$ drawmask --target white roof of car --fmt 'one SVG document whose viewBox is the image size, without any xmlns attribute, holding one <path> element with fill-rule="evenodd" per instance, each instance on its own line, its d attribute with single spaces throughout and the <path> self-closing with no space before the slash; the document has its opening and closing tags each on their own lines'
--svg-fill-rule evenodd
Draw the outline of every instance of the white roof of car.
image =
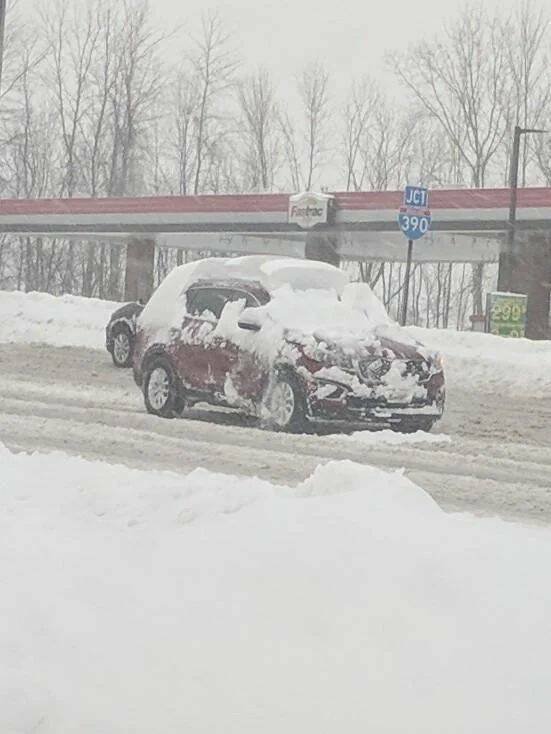
<svg viewBox="0 0 551 734">
<path fill-rule="evenodd" d="M 346 273 L 331 265 L 316 261 L 285 257 L 261 256 L 246 256 L 234 258 L 210 258 L 199 260 L 174 268 L 159 286 L 147 304 L 140 318 L 141 322 L 152 327 L 166 324 L 168 318 L 187 289 L 199 280 L 241 279 L 259 282 L 270 294 L 287 284 L 293 291 L 320 290 L 335 290 L 339 296 L 350 281 Z"/>
<path fill-rule="evenodd" d="M 177 268 L 177 277 L 183 286 L 191 285 L 193 281 L 204 279 L 238 279 L 251 280 L 261 283 L 269 293 L 285 285 L 289 285 L 293 290 L 330 289 L 340 294 L 349 280 L 347 274 L 331 265 L 322 262 L 286 257 L 260 256 L 246 256 L 233 258 L 210 258 L 197 261 Z"/>
</svg>

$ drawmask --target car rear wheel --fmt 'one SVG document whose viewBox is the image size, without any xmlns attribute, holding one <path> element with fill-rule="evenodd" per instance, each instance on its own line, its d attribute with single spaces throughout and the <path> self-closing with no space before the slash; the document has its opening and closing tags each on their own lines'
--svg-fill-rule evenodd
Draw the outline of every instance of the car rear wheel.
<svg viewBox="0 0 551 734">
<path fill-rule="evenodd" d="M 154 360 L 147 366 L 144 377 L 143 388 L 145 405 L 148 412 L 155 415 L 166 418 L 172 418 L 181 413 L 183 406 L 183 401 L 179 391 L 176 376 L 170 364 L 166 359 L 160 358 Z"/>
<path fill-rule="evenodd" d="M 115 328 L 113 335 L 112 357 L 114 365 L 120 368 L 127 368 L 131 366 L 132 362 L 133 342 L 133 338 L 129 330 L 126 326 L 120 326 Z"/>
<path fill-rule="evenodd" d="M 291 375 L 282 374 L 275 377 L 271 384 L 269 385 L 264 398 L 262 408 L 262 415 L 263 423 L 269 428 L 276 431 L 298 432 L 305 429 L 305 413 L 304 400 L 297 380 Z"/>
</svg>

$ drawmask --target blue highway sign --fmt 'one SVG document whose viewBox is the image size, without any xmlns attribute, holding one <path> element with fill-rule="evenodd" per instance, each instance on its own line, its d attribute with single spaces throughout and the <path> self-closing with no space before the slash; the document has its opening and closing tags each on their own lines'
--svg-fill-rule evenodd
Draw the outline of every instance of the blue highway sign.
<svg viewBox="0 0 551 734">
<path fill-rule="evenodd" d="M 408 240 L 417 240 L 424 236 L 430 228 L 431 222 L 431 214 L 428 201 L 429 197 L 427 188 L 411 186 L 405 186 L 404 199 L 398 215 L 398 220 L 400 228 Z"/>
</svg>

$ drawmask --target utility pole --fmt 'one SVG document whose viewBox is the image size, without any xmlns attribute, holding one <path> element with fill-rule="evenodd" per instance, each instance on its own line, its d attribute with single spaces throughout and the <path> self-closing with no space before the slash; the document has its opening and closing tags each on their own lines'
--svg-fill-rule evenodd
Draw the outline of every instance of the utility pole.
<svg viewBox="0 0 551 734">
<path fill-rule="evenodd" d="M 0 91 L 1 93 L 2 81 L 3 64 L 4 52 L 5 25 L 6 10 L 7 0 L 0 0 Z"/>
</svg>

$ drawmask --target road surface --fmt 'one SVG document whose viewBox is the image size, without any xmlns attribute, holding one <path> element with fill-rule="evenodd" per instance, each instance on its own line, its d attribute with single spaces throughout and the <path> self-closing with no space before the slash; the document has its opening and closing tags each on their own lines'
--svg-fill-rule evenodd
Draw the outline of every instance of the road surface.
<svg viewBox="0 0 551 734">
<path fill-rule="evenodd" d="M 369 464 L 392 470 L 404 468 L 407 476 L 430 493 L 444 509 L 548 524 L 551 520 L 551 399 L 514 398 L 471 391 L 465 392 L 453 384 L 448 385 L 448 409 L 437 430 L 451 437 L 451 443 L 367 446 L 352 438 L 339 435 L 317 435 L 291 436 L 261 430 L 228 413 L 195 411 L 189 419 L 164 420 L 147 414 L 130 370 L 116 370 L 106 352 L 75 348 L 59 348 L 43 345 L 0 345 L 0 441 L 15 451 L 60 451 L 138 468 L 151 468 L 187 472 L 201 466 L 213 471 L 265 478 L 277 483 L 292 485 L 307 477 L 320 463 L 335 459 Z"/>
</svg>

